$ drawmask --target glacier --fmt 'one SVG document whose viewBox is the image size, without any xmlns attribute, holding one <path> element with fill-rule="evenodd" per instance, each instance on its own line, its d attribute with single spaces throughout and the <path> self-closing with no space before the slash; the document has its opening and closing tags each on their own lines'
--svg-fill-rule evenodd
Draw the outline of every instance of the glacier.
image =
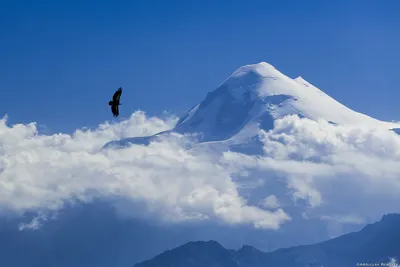
<svg viewBox="0 0 400 267">
<path fill-rule="evenodd" d="M 150 136 L 141 136 L 112 141 L 105 144 L 103 148 L 122 148 L 132 144 L 147 145 L 153 141 L 161 140 L 166 137 L 179 138 L 189 134 L 196 145 L 187 143 L 187 148 L 211 146 L 215 149 L 228 149 L 253 154 L 261 153 L 258 135 L 260 129 L 267 131 L 273 129 L 276 120 L 289 115 L 295 115 L 317 121 L 321 119 L 336 125 L 364 126 L 392 130 L 398 133 L 400 128 L 400 123 L 382 121 L 352 110 L 334 99 L 301 77 L 293 79 L 282 73 L 269 63 L 262 62 L 243 66 L 235 71 L 213 91 L 208 93 L 204 100 L 187 111 L 179 120 L 173 129 Z"/>
</svg>

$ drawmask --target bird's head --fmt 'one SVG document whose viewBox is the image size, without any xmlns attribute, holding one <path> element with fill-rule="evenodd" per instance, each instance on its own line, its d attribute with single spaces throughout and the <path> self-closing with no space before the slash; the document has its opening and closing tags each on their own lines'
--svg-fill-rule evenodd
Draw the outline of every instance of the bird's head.
<svg viewBox="0 0 400 267">
<path fill-rule="evenodd" d="M 112 106 L 113 105 L 113 101 L 109 101 L 109 105 Z"/>
</svg>

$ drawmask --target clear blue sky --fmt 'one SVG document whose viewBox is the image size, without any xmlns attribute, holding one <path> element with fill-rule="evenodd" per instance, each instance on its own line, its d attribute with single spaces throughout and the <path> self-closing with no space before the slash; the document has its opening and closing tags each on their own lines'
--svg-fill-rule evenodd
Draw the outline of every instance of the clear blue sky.
<svg viewBox="0 0 400 267">
<path fill-rule="evenodd" d="M 270 63 L 291 77 L 301 76 L 352 109 L 386 120 L 400 120 L 400 82 L 400 1 L 393 0 L 305 1 L 243 1 L 229 0 L 199 1 L 191 0 L 169 1 L 82 1 L 62 0 L 36 1 L 0 0 L 0 117 L 7 113 L 11 123 L 36 121 L 47 126 L 53 131 L 70 131 L 83 126 L 94 126 L 104 121 L 113 119 L 108 106 L 109 98 L 120 85 L 125 89 L 122 97 L 121 120 L 139 108 L 151 115 L 158 115 L 164 110 L 179 113 L 199 102 L 234 70 L 242 65 L 265 61 Z"/>
</svg>

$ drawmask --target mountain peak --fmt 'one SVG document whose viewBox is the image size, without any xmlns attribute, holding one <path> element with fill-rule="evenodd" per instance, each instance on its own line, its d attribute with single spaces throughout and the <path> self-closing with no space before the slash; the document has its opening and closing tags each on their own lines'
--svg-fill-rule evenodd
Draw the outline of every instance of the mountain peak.
<svg viewBox="0 0 400 267">
<path fill-rule="evenodd" d="M 298 77 L 294 79 L 296 81 L 302 84 L 307 87 L 309 86 L 313 86 L 301 76 L 298 76 Z"/>
<path fill-rule="evenodd" d="M 396 223 L 400 225 L 400 214 L 396 213 L 391 213 L 383 215 L 381 221 L 379 222 L 383 222 Z"/>
<path fill-rule="evenodd" d="M 242 245 L 242 246 L 238 251 L 238 253 L 252 254 L 259 253 L 263 253 L 263 252 L 252 246 L 246 245 Z"/>
<path fill-rule="evenodd" d="M 203 101 L 191 108 L 178 122 L 172 132 L 183 133 L 197 133 L 200 142 L 218 141 L 229 142 L 235 144 L 252 140 L 258 136 L 258 130 L 262 129 L 267 131 L 273 128 L 275 120 L 290 115 L 296 115 L 313 120 L 323 119 L 332 123 L 340 125 L 365 125 L 375 127 L 382 127 L 387 129 L 400 128 L 400 124 L 380 121 L 364 114 L 354 111 L 340 103 L 301 77 L 293 79 L 283 74 L 272 65 L 266 62 L 246 65 L 238 68 L 213 91 L 208 93 Z"/>
<path fill-rule="evenodd" d="M 255 64 L 245 65 L 235 71 L 216 89 L 208 94 L 202 102 L 191 109 L 179 122 L 174 130 L 178 132 L 192 132 L 202 133 L 203 137 L 202 141 L 220 141 L 230 139 L 251 124 L 256 123 L 260 124 L 264 130 L 270 130 L 274 125 L 274 120 L 285 116 L 294 114 L 314 120 L 323 119 L 336 124 L 347 125 L 361 124 L 391 128 L 399 127 L 397 125 L 379 121 L 368 116 L 351 110 L 305 80 L 300 76 L 295 79 L 290 78 L 282 73 L 269 63 L 261 62 Z"/>
<path fill-rule="evenodd" d="M 183 246 L 200 247 L 208 247 L 221 248 L 222 246 L 221 244 L 214 240 L 203 241 L 202 240 L 198 241 L 190 241 Z"/>
<path fill-rule="evenodd" d="M 268 63 L 264 62 L 259 62 L 261 63 L 251 64 L 245 65 L 239 68 L 235 71 L 233 73 L 228 79 L 232 77 L 238 77 L 249 73 L 253 73 L 257 74 L 262 77 L 267 77 L 277 75 L 279 75 L 277 76 L 284 75 L 278 71 L 274 66 Z"/>
</svg>

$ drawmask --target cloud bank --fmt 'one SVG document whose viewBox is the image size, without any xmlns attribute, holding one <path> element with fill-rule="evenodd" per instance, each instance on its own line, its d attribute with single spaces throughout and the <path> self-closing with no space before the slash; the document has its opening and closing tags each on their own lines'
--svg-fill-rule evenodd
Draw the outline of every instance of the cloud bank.
<svg viewBox="0 0 400 267">
<path fill-rule="evenodd" d="M 229 152 L 225 153 L 225 160 L 238 168 L 259 169 L 270 175 L 265 177 L 267 181 L 279 177 L 284 177 L 286 192 L 280 192 L 281 196 L 289 192 L 293 202 L 300 200 L 306 201 L 307 205 L 304 209 L 304 217 L 309 218 L 317 218 L 338 223 L 349 223 L 362 224 L 369 220 L 379 220 L 384 213 L 400 212 L 396 204 L 400 199 L 400 136 L 394 132 L 381 128 L 342 126 L 333 125 L 324 120 L 314 121 L 305 118 L 301 119 L 297 116 L 288 116 L 276 121 L 274 129 L 268 132 L 260 130 L 260 138 L 263 144 L 264 155 L 257 157 L 252 157 L 241 154 Z M 279 196 L 275 193 L 277 197 L 274 202 L 279 201 Z M 239 161 L 242 165 L 238 166 Z"/>
<path fill-rule="evenodd" d="M 78 199 L 82 201 L 89 201 L 95 197 L 121 198 L 142 205 L 144 212 L 154 214 L 162 220 L 173 222 L 191 220 L 215 219 L 230 224 L 250 223 L 256 227 L 277 228 L 281 222 L 291 219 L 282 210 L 268 211 L 255 206 L 249 206 L 239 194 L 235 184 L 230 177 L 230 170 L 220 165 L 207 155 L 199 152 L 195 154 L 183 149 L 179 139 L 167 139 L 145 146 L 135 145 L 125 149 L 113 150 L 101 150 L 102 146 L 109 141 L 126 137 L 151 135 L 172 128 L 176 122 L 176 118 L 147 118 L 143 112 L 136 112 L 126 121 L 115 124 L 106 123 L 93 130 L 78 130 L 72 135 L 63 134 L 47 135 L 39 135 L 35 124 L 7 126 L 5 117 L 0 123 L 0 205 L 2 209 L 20 212 L 31 210 L 57 210 L 67 201 Z M 20 228 L 34 228 L 39 224 L 37 219 Z M 136 212 L 132 207 L 132 213 Z"/>
<path fill-rule="evenodd" d="M 186 150 L 181 139 L 166 137 L 159 142 L 152 142 L 149 146 L 135 145 L 122 149 L 101 149 L 105 143 L 122 138 L 149 135 L 170 129 L 175 125 L 177 118 L 173 117 L 162 118 L 148 117 L 138 110 L 126 121 L 113 124 L 105 123 L 92 130 L 78 130 L 73 134 L 40 135 L 35 124 L 8 126 L 5 118 L 0 121 L 0 208 L 20 213 L 29 210 L 45 211 L 59 209 L 64 203 L 72 200 L 91 201 L 94 197 L 119 198 L 143 207 L 139 216 L 152 214 L 162 221 L 175 222 L 194 220 L 214 220 L 229 224 L 250 224 L 257 228 L 276 229 L 292 219 L 290 211 L 294 208 L 303 214 L 304 218 L 317 218 L 328 223 L 363 223 L 367 220 L 376 220 L 385 213 L 398 211 L 396 204 L 400 199 L 400 138 L 396 133 L 383 129 L 333 125 L 325 121 L 314 121 L 296 116 L 288 116 L 275 122 L 274 130 L 268 131 L 259 130 L 259 137 L 263 145 L 263 155 L 253 156 L 228 151 L 217 157 L 206 149 Z M 242 192 L 240 186 L 244 181 L 260 180 L 249 190 L 252 197 L 257 198 L 253 205 Z M 34 228 L 40 223 L 36 220 L 20 228 Z M 132 214 L 139 215 L 133 207 Z M 131 212 L 128 205 L 126 213 Z"/>
</svg>

